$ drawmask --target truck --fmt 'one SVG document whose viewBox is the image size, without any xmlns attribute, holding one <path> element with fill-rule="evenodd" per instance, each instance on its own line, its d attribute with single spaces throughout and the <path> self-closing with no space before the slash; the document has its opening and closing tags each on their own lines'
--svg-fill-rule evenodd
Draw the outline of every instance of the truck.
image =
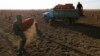
<svg viewBox="0 0 100 56">
<path fill-rule="evenodd" d="M 44 17 L 46 22 L 51 24 L 55 24 L 53 23 L 58 20 L 61 21 L 59 20 L 64 21 L 70 25 L 74 24 L 76 21 L 77 20 L 79 19 L 80 15 L 79 16 L 79 11 L 78 10 L 74 8 L 73 4 L 70 4 L 60 5 L 59 4 L 57 5 L 52 9 L 48 11 L 43 13 L 43 17 Z"/>
</svg>

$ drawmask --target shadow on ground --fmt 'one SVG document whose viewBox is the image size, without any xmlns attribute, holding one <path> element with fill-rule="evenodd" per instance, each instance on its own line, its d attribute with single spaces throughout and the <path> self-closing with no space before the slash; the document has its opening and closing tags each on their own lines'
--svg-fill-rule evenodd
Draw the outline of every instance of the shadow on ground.
<svg viewBox="0 0 100 56">
<path fill-rule="evenodd" d="M 56 22 L 53 26 L 53 27 L 58 28 L 68 28 L 74 31 L 77 31 L 84 34 L 94 38 L 99 38 L 100 40 L 100 27 L 95 26 L 87 24 L 80 23 L 76 23 L 72 26 L 67 25 L 61 22 Z"/>
<path fill-rule="evenodd" d="M 70 27 L 69 28 L 75 31 L 81 32 L 82 33 L 91 37 L 98 38 L 100 39 L 100 27 L 89 25 L 88 24 L 76 23 L 74 26 Z"/>
</svg>

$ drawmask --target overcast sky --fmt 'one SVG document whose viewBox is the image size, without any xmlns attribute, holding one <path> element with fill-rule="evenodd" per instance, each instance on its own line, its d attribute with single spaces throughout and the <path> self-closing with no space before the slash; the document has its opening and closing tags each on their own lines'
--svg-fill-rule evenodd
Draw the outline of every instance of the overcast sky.
<svg viewBox="0 0 100 56">
<path fill-rule="evenodd" d="M 74 3 L 72 4 L 76 7 L 78 1 L 80 1 L 83 5 L 84 9 L 100 9 L 99 5 L 100 7 L 100 0 L 0 0 L 0 9 L 47 9 L 52 8 L 56 5 L 59 4 L 72 3 Z"/>
</svg>

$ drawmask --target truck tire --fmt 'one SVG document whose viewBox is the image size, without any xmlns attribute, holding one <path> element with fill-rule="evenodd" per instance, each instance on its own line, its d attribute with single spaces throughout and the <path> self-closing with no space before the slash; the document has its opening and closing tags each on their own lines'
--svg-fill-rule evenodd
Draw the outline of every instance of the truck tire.
<svg viewBox="0 0 100 56">
<path fill-rule="evenodd" d="M 56 20 L 52 19 L 50 20 L 49 21 L 49 25 L 53 26 L 55 22 L 55 21 Z"/>
<path fill-rule="evenodd" d="M 78 19 L 79 18 L 69 18 L 69 25 L 75 25 L 75 24 Z"/>
<path fill-rule="evenodd" d="M 47 16 L 45 16 L 44 19 L 45 23 L 49 23 L 49 20 Z"/>
<path fill-rule="evenodd" d="M 70 26 L 74 25 L 75 21 L 75 19 L 73 18 L 69 18 L 69 25 L 72 25 Z"/>
</svg>

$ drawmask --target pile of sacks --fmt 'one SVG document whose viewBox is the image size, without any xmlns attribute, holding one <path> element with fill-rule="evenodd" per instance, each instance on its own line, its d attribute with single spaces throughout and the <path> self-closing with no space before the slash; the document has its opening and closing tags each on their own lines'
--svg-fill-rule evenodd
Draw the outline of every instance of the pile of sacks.
<svg viewBox="0 0 100 56">
<path fill-rule="evenodd" d="M 73 4 L 69 4 L 61 5 L 63 4 L 59 4 L 57 5 L 53 8 L 54 10 L 59 9 L 74 9 L 74 8 Z"/>
</svg>

